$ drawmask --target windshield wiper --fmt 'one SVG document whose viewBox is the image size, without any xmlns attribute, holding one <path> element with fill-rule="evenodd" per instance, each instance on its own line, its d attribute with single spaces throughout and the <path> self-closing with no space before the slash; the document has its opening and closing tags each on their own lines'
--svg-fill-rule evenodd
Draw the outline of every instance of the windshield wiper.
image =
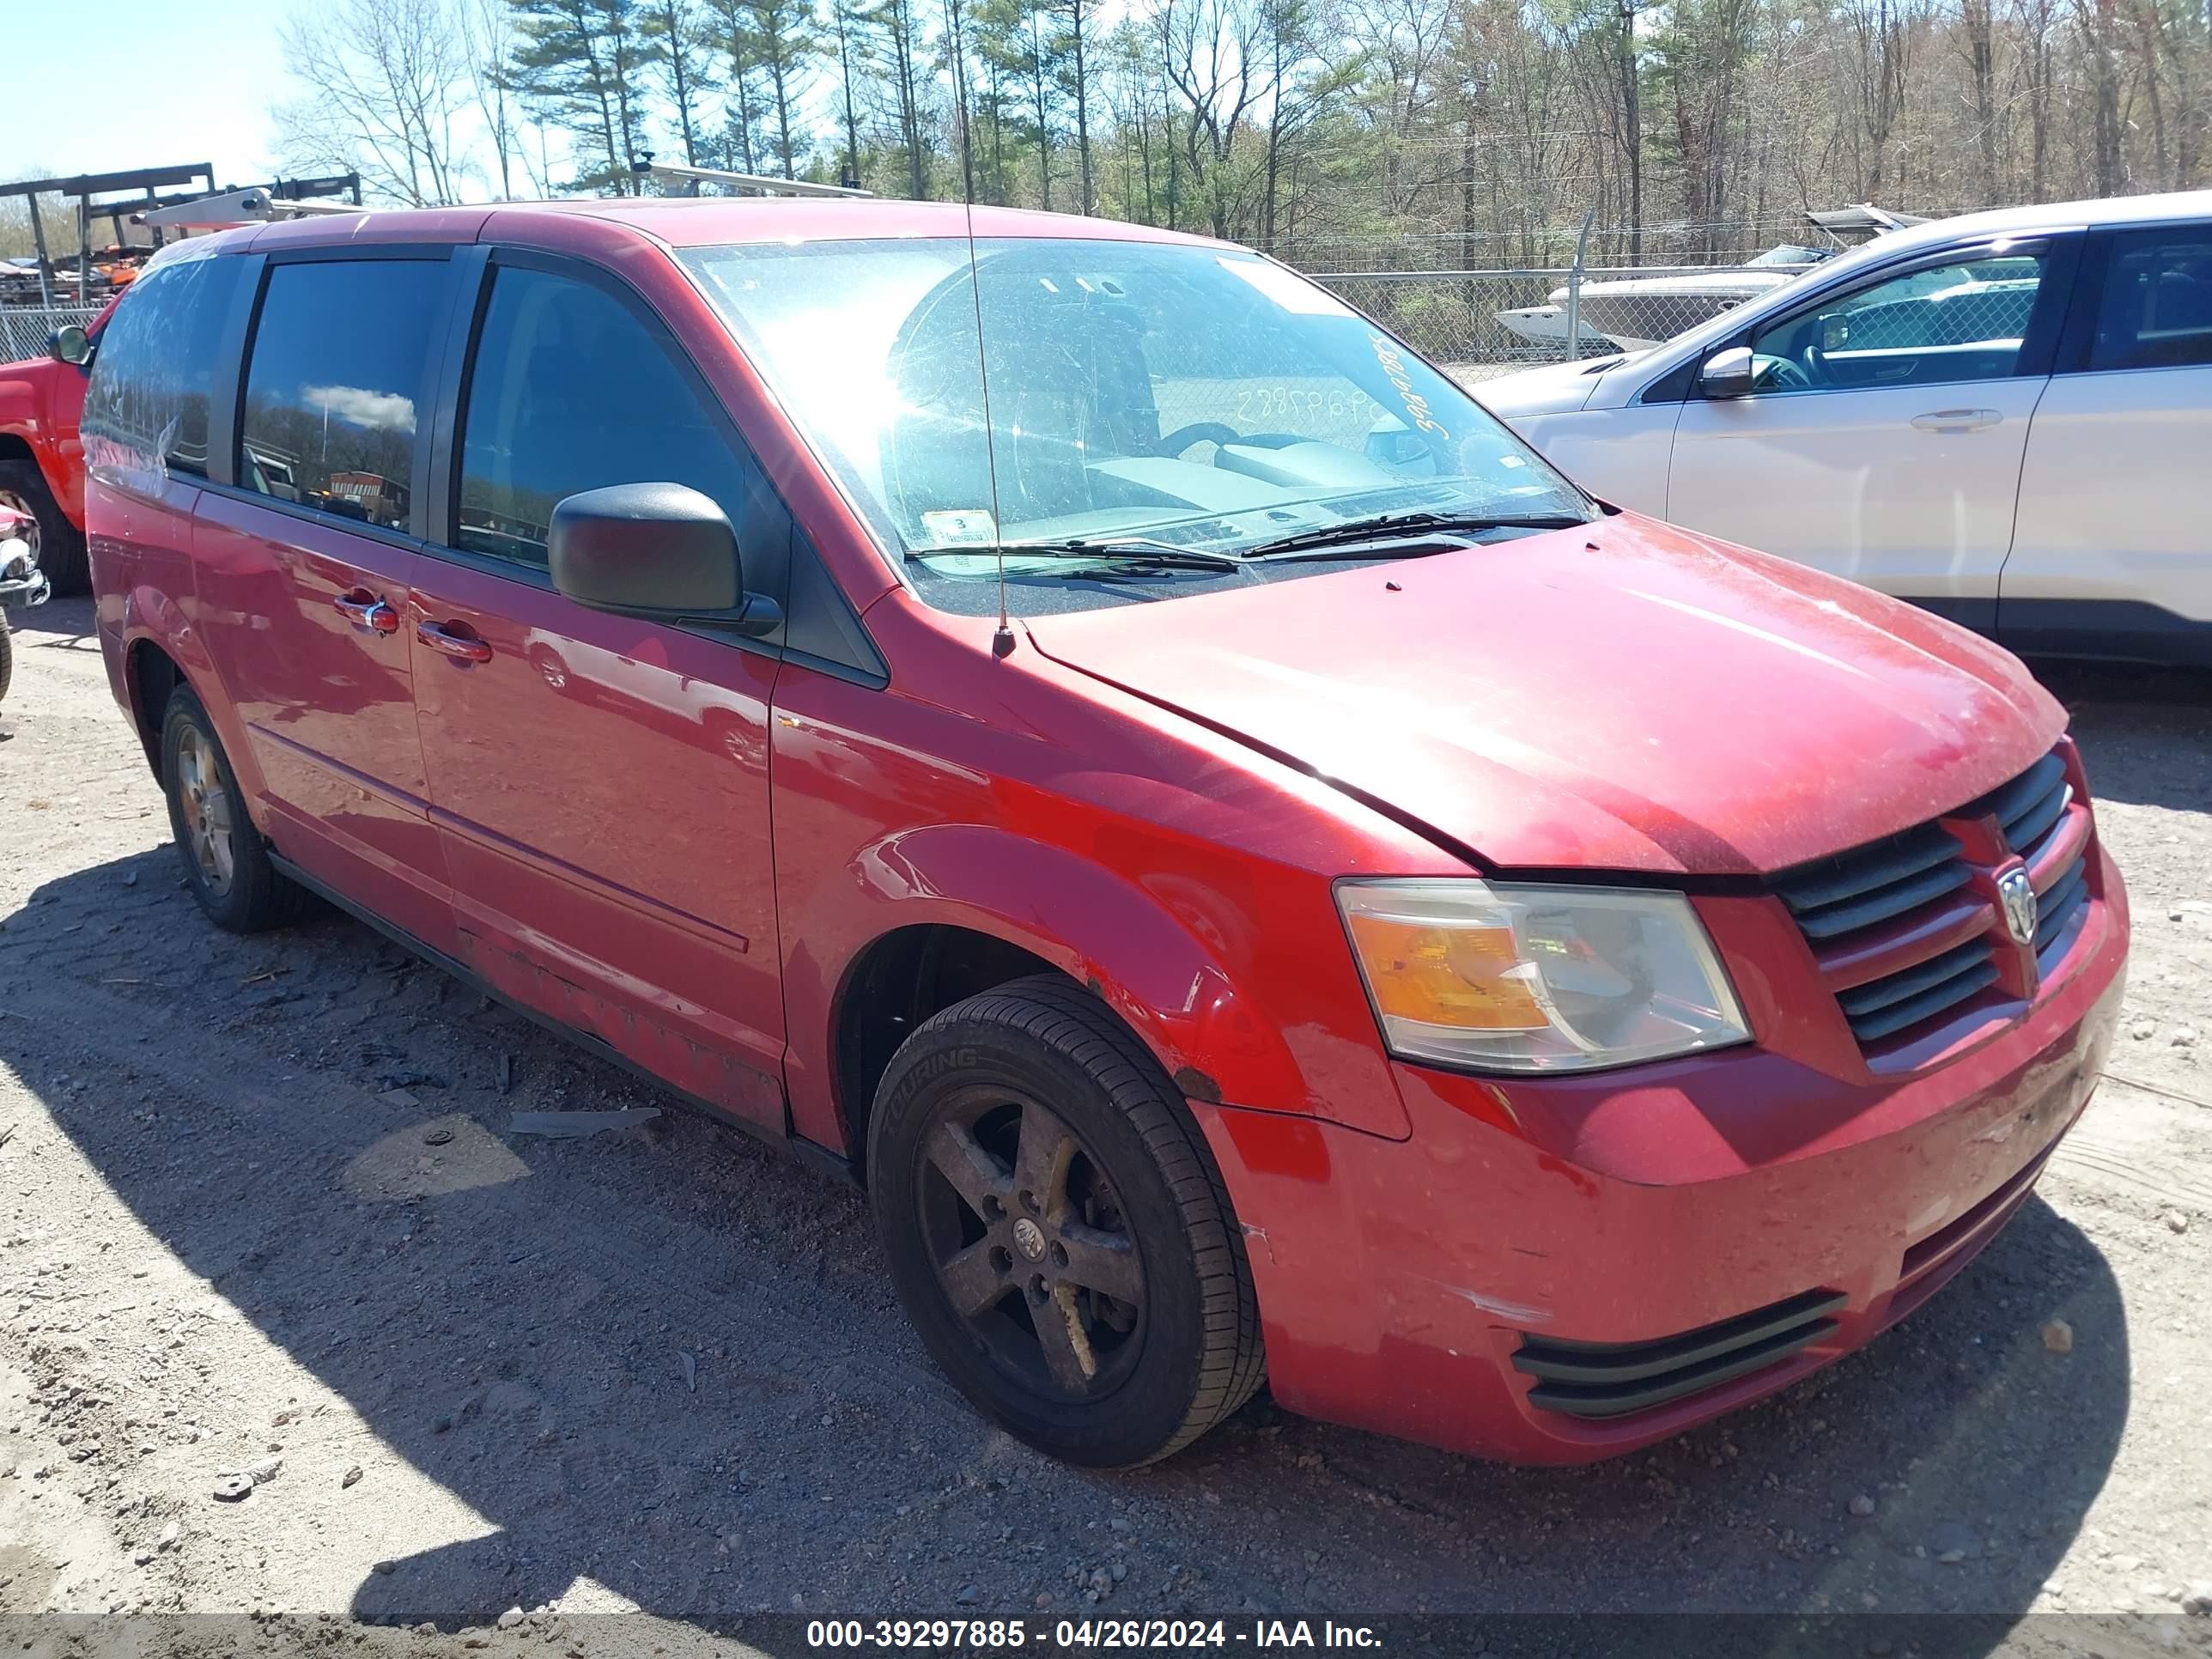
<svg viewBox="0 0 2212 1659">
<path fill-rule="evenodd" d="M 1519 517 L 1410 511 L 1379 514 L 1286 536 L 1246 550 L 1243 556 L 1248 561 L 1274 559 L 1428 532 L 1474 533 L 1498 529 L 1548 530 L 1573 527 L 1589 521 L 1579 517 L 1560 514 Z"/>
<path fill-rule="evenodd" d="M 1170 568 L 1218 570 L 1240 568 L 1243 562 L 1237 556 L 1142 538 L 1075 538 L 1054 541 L 1018 542 L 916 550 L 907 556 L 914 562 L 949 555 L 992 555 L 1002 552 L 1010 556 L 1097 560 L 1114 567 L 1133 569 Z"/>
</svg>

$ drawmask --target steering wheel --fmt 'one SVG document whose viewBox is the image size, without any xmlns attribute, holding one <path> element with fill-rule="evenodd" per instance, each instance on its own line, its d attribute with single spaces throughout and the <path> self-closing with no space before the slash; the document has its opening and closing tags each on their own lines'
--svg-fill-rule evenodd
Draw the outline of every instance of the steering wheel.
<svg viewBox="0 0 2212 1659">
<path fill-rule="evenodd" d="M 1765 358 L 1759 376 L 1759 390 L 1812 390 L 1815 383 L 1808 370 L 1790 357 L 1778 356 Z"/>
<path fill-rule="evenodd" d="M 1164 436 L 1159 441 L 1154 453 L 1162 457 L 1177 457 L 1198 442 L 1211 441 L 1218 447 L 1241 441 L 1241 435 L 1227 425 L 1218 422 L 1199 422 L 1186 425 Z"/>
</svg>

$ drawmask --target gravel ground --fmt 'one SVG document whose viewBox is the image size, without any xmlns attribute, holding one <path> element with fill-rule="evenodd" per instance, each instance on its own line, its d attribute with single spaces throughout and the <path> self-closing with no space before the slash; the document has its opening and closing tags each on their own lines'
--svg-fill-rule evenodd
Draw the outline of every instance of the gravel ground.
<svg viewBox="0 0 2212 1659">
<path fill-rule="evenodd" d="M 2138 929 L 2124 1031 L 2096 1103 L 2017 1220 L 1962 1278 L 1882 1341 L 1775 1400 L 1648 1453 L 1578 1471 L 1502 1468 L 1289 1417 L 1262 1400 L 1178 1460 L 1133 1476 L 1060 1468 L 982 1425 L 932 1370 L 890 1294 L 860 1197 L 732 1134 L 678 1114 L 584 1141 L 513 1135 L 512 1111 L 666 1104 L 648 1086 L 584 1057 L 344 919 L 243 940 L 206 927 L 180 886 L 157 788 L 108 693 L 85 604 L 73 600 L 21 617 L 15 684 L 0 717 L 0 1613 L 273 1612 L 474 1626 L 515 1607 L 546 1620 L 628 1609 L 685 1621 L 749 1612 L 1224 1613 L 1607 1610 L 2165 1612 L 2212 1578 L 2212 1437 L 2205 1433 L 2212 1186 L 2212 680 L 2054 668 L 2084 747 L 2105 835 L 2131 882 Z M 249 1496 L 222 1501 L 223 1476 L 259 1470 Z"/>
</svg>

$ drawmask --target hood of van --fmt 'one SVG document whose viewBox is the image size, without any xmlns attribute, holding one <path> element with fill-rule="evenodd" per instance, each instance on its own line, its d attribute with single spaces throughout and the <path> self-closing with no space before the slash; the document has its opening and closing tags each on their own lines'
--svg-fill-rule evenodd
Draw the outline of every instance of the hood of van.
<svg viewBox="0 0 2212 1659">
<path fill-rule="evenodd" d="M 2065 714 L 2009 653 L 1925 612 L 1818 572 L 1626 514 L 1572 531 L 1178 600 L 1035 618 L 1030 634 L 1047 656 L 1194 718 L 1389 807 L 1498 866 L 1736 874 L 1765 873 L 1881 837 L 1953 808 L 2016 775 L 2057 741 Z"/>
</svg>

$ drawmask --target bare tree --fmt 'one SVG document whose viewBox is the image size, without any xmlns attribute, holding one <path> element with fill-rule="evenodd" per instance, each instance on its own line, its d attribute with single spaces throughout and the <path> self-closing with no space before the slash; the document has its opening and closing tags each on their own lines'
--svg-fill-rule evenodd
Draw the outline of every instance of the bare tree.
<svg viewBox="0 0 2212 1659">
<path fill-rule="evenodd" d="M 300 171 L 360 171 L 368 191 L 414 207 L 459 200 L 454 118 L 469 99 L 470 58 L 456 12 L 447 0 L 324 0 L 294 12 L 279 31 L 290 70 L 310 88 L 307 97 L 276 109 L 281 152 L 287 165 Z"/>
<path fill-rule="evenodd" d="M 528 160 L 516 119 L 520 104 L 514 60 L 515 44 L 513 15 L 507 0 L 461 0 L 459 19 L 467 58 L 470 88 L 494 155 L 499 199 L 514 199 L 513 169 L 519 159 L 528 172 Z"/>
<path fill-rule="evenodd" d="M 1164 72 L 1183 107 L 1179 115 L 1181 158 L 1188 162 L 1194 185 L 1205 195 L 1205 210 L 1214 234 L 1226 238 L 1242 226 L 1244 162 L 1251 131 L 1249 123 L 1265 89 L 1264 19 L 1257 0 L 1158 0 L 1154 19 Z M 1170 223 L 1175 222 L 1174 179 L 1170 178 Z"/>
</svg>

